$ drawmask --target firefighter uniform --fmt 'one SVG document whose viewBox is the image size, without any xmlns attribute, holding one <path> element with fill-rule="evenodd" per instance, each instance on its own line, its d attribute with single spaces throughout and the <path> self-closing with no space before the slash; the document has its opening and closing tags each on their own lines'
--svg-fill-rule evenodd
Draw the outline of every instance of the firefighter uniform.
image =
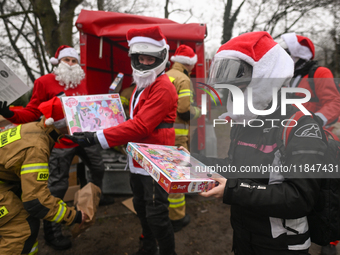
<svg viewBox="0 0 340 255">
<path fill-rule="evenodd" d="M 174 124 L 176 137 L 175 144 L 177 146 L 182 146 L 189 150 L 188 144 L 189 138 L 189 129 L 190 119 L 195 119 L 199 117 L 201 112 L 199 108 L 191 105 L 193 102 L 193 94 L 192 87 L 188 71 L 182 63 L 175 62 L 172 67 L 167 73 L 171 81 L 175 86 L 178 96 L 178 101 L 177 116 Z"/>
<path fill-rule="evenodd" d="M 81 212 L 69 207 L 60 199 L 52 196 L 47 186 L 47 182 L 49 174 L 48 162 L 51 150 L 60 135 L 58 131 L 52 126 L 44 127 L 44 119 L 40 122 L 33 122 L 21 125 L 0 133 L 0 244 L 0 250 L 2 255 L 7 254 L 36 254 L 38 249 L 37 237 L 41 218 L 52 222 L 63 223 L 70 225 L 76 222 L 81 224 Z"/>
<path fill-rule="evenodd" d="M 178 95 L 178 101 L 177 114 L 174 126 L 176 138 L 175 139 L 175 146 L 182 146 L 189 150 L 189 129 L 190 119 L 197 119 L 200 115 L 200 109 L 196 107 L 191 105 L 193 102 L 193 93 L 191 89 L 191 83 L 188 71 L 182 63 L 175 62 L 170 70 L 166 73 L 169 77 L 170 81 L 174 84 Z M 168 198 L 169 202 L 169 216 L 172 221 L 176 221 L 184 218 L 186 209 L 185 204 L 185 195 L 181 193 L 176 194 L 170 194 Z"/>
</svg>

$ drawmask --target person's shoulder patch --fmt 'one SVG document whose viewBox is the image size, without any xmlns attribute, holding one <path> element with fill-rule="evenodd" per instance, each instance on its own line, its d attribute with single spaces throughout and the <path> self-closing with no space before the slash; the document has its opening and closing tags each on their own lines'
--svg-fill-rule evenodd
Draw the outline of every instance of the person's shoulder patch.
<svg viewBox="0 0 340 255">
<path fill-rule="evenodd" d="M 8 214 L 9 213 L 5 206 L 1 206 L 3 207 L 0 207 L 0 218 L 1 218 Z"/>
<path fill-rule="evenodd" d="M 301 127 L 295 131 L 294 135 L 298 137 L 306 137 L 317 138 L 322 139 L 322 136 L 321 131 L 319 127 L 316 123 L 309 123 L 311 124 L 307 124 Z"/>
</svg>

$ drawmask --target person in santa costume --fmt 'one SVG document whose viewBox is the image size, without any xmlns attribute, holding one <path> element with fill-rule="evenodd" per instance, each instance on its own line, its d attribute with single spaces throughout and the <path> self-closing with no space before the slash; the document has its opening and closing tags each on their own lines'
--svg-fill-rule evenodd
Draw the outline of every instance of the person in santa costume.
<svg viewBox="0 0 340 255">
<path fill-rule="evenodd" d="M 67 96 L 86 95 L 87 91 L 85 82 L 85 74 L 80 65 L 80 61 L 79 56 L 75 49 L 66 45 L 62 45 L 57 50 L 54 57 L 49 60 L 53 65 L 57 65 L 52 73 L 43 76 L 35 80 L 31 99 L 25 108 L 17 110 L 10 110 L 6 102 L 0 102 L 0 114 L 13 123 L 18 124 L 30 122 L 39 120 L 42 114 L 38 108 L 40 104 L 56 96 Z M 104 174 L 104 166 L 99 145 L 83 149 L 69 139 L 61 138 L 60 143 L 56 143 L 51 153 L 49 161 L 49 173 L 48 186 L 52 195 L 61 199 L 63 199 L 68 187 L 69 170 L 74 156 L 78 155 L 89 168 L 91 173 L 91 177 L 90 181 L 102 188 L 102 181 Z M 72 244 L 70 239 L 64 236 L 62 233 L 61 225 L 53 222 L 44 221 L 44 236 L 46 243 L 55 249 L 62 250 L 70 248 Z"/>
<path fill-rule="evenodd" d="M 199 108 L 191 104 L 193 103 L 193 94 L 194 92 L 190 78 L 190 74 L 194 67 L 197 61 L 197 56 L 191 47 L 183 44 L 178 47 L 174 55 L 170 59 L 174 63 L 170 70 L 166 72 L 176 89 L 178 96 L 178 100 L 177 115 L 174 126 L 176 135 L 175 144 L 177 147 L 182 146 L 189 150 L 189 129 L 190 121 L 198 118 L 201 112 Z M 173 225 L 175 232 L 179 231 L 184 227 L 190 223 L 190 216 L 186 214 L 185 195 L 181 193 L 175 193 L 173 194 L 169 194 L 168 198 L 170 203 L 169 208 L 169 216 Z"/>
<path fill-rule="evenodd" d="M 303 104 L 306 109 L 314 113 L 318 117 L 320 122 L 323 126 L 327 126 L 337 121 L 340 115 L 340 95 L 337 89 L 332 72 L 327 68 L 318 65 L 317 61 L 313 60 L 315 56 L 315 48 L 313 42 L 305 36 L 297 35 L 294 33 L 288 33 L 281 35 L 281 39 L 279 43 L 291 56 L 295 64 L 294 75 L 290 85 L 292 87 L 304 88 L 310 91 L 312 98 L 307 103 Z M 294 97 L 300 97 L 305 95 L 296 93 Z M 313 77 L 308 77 L 312 70 L 314 73 Z M 311 82 L 314 82 L 314 89 L 311 88 Z"/>
<path fill-rule="evenodd" d="M 275 42 L 269 34 L 263 31 L 246 33 L 232 39 L 220 47 L 212 61 L 209 77 L 209 83 L 213 86 L 224 84 L 231 85 L 243 92 L 246 99 L 251 92 L 253 108 L 260 110 L 269 110 L 268 115 L 257 115 L 250 111 L 248 104 L 244 102 L 244 114 L 235 113 L 234 108 L 242 106 L 239 104 L 233 105 L 236 97 L 229 92 L 227 106 L 227 112 L 221 115 L 220 119 L 227 119 L 233 123 L 230 135 L 230 147 L 227 159 L 209 158 L 199 154 L 191 154 L 208 166 L 232 166 L 237 170 L 233 173 L 221 172 L 226 178 L 215 179 L 221 184 L 207 192 L 199 193 L 206 198 L 212 196 L 223 199 L 223 203 L 231 205 L 231 224 L 233 228 L 233 248 L 235 255 L 294 255 L 307 254 L 311 243 L 307 220 L 307 216 L 311 211 L 316 203 L 321 185 L 320 179 L 309 178 L 304 175 L 299 178 L 293 173 L 278 171 L 270 171 L 258 173 L 259 174 L 242 171 L 246 166 L 259 168 L 264 165 L 273 167 L 323 163 L 323 156 L 326 151 L 326 143 L 318 136 L 307 135 L 311 127 L 317 134 L 321 134 L 320 126 L 309 114 L 298 120 L 297 126 L 291 128 L 285 144 L 281 146 L 278 142 L 278 137 L 283 134 L 279 120 L 288 119 L 294 114 L 302 114 L 297 108 L 291 105 L 286 106 L 286 113 L 281 113 L 281 103 L 274 104 L 273 99 L 276 93 L 280 94 L 281 87 L 287 85 L 293 75 L 294 62 L 281 46 Z M 277 120 L 274 125 L 264 119 Z M 285 157 L 281 157 L 281 152 L 285 152 Z M 259 124 L 262 120 L 263 126 Z"/>
<path fill-rule="evenodd" d="M 136 87 L 130 100 L 130 119 L 117 126 L 94 132 L 75 133 L 68 137 L 82 146 L 88 146 L 99 143 L 105 149 L 131 142 L 166 145 L 174 145 L 175 135 L 173 124 L 176 117 L 177 102 L 178 98 L 175 88 L 164 71 L 168 62 L 169 50 L 165 37 L 158 26 L 139 29 L 130 29 L 127 33 L 127 39 L 129 47 L 129 54 L 133 71 L 133 76 Z M 133 204 L 142 225 L 143 245 L 135 255 L 151 255 L 158 254 L 157 242 L 159 246 L 159 255 L 175 255 L 175 249 L 174 232 L 168 214 L 168 194 L 161 186 L 157 184 L 149 174 L 135 161 L 129 156 L 130 180 L 133 193 Z"/>
</svg>

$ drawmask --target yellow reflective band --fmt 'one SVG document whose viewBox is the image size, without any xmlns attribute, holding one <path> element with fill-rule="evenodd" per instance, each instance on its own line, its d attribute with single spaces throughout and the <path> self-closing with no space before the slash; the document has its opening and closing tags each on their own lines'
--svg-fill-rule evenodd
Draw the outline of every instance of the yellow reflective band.
<svg viewBox="0 0 340 255">
<path fill-rule="evenodd" d="M 179 93 L 179 94 L 182 93 L 191 93 L 191 90 L 189 89 L 182 89 L 184 90 L 180 90 Z"/>
<path fill-rule="evenodd" d="M 170 76 L 169 77 L 170 81 L 173 83 L 175 80 L 175 78 Z"/>
<path fill-rule="evenodd" d="M 40 181 L 47 181 L 49 177 L 49 173 L 47 172 L 39 172 L 38 175 L 37 180 Z"/>
<path fill-rule="evenodd" d="M 179 98 L 190 96 L 190 93 L 185 93 L 183 94 L 179 94 L 178 97 Z"/>
<path fill-rule="evenodd" d="M 171 203 L 176 203 L 180 202 L 185 201 L 185 197 L 182 193 L 182 196 L 178 198 L 170 198 L 169 196 L 168 201 Z"/>
<path fill-rule="evenodd" d="M 5 184 L 5 182 L 0 180 L 0 184 Z"/>
<path fill-rule="evenodd" d="M 1 206 L 3 207 L 0 207 L 0 218 L 1 218 L 8 214 L 9 213 L 5 206 Z"/>
<path fill-rule="evenodd" d="M 121 96 L 120 98 L 122 102 L 123 105 L 129 105 L 129 100 L 125 97 Z"/>
<path fill-rule="evenodd" d="M 38 241 L 35 243 L 34 244 L 31 250 L 28 254 L 29 255 L 37 254 L 38 250 Z"/>
<path fill-rule="evenodd" d="M 0 148 L 15 141 L 20 140 L 21 138 L 20 129 L 21 131 L 21 125 L 20 125 L 16 127 L 5 131 L 1 133 L 0 134 Z"/>
<path fill-rule="evenodd" d="M 65 203 L 61 200 L 57 203 L 59 204 L 59 208 L 58 211 L 52 220 L 54 222 L 55 222 L 59 223 L 63 218 L 66 212 L 66 207 Z"/>
<path fill-rule="evenodd" d="M 175 135 L 182 136 L 187 136 L 189 134 L 189 130 L 187 129 L 175 129 Z"/>
<path fill-rule="evenodd" d="M 177 208 L 185 205 L 185 197 L 184 195 L 180 198 L 168 198 L 169 203 L 170 201 L 169 207 L 172 208 Z"/>
<path fill-rule="evenodd" d="M 35 164 L 27 164 L 22 166 L 21 169 L 21 175 L 29 173 L 40 172 L 49 172 L 48 163 L 37 163 Z"/>
<path fill-rule="evenodd" d="M 183 203 L 174 204 L 170 203 L 169 206 L 171 208 L 176 208 L 181 207 L 185 205 L 185 201 L 181 202 Z"/>
</svg>

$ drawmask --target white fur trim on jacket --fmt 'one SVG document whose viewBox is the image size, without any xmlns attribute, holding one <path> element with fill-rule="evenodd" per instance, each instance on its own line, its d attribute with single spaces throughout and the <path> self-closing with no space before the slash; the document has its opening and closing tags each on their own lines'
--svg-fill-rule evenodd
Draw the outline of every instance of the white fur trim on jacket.
<svg viewBox="0 0 340 255">
<path fill-rule="evenodd" d="M 244 115 L 233 115 L 233 103 L 231 99 L 231 93 L 229 93 L 227 104 L 228 113 L 223 114 L 224 118 L 227 116 L 231 117 L 234 121 L 241 122 L 245 121 L 247 122 L 252 119 L 256 119 L 258 117 L 250 111 L 248 105 L 248 88 L 252 88 L 253 107 L 257 110 L 263 110 L 267 108 L 272 99 L 272 87 L 279 89 L 284 85 L 288 84 L 294 73 L 294 64 L 291 58 L 279 44 L 277 44 L 266 53 L 260 60 L 256 62 L 249 56 L 238 51 L 228 50 L 221 51 L 214 56 L 223 58 L 232 57 L 240 59 L 253 66 L 252 80 L 248 86 L 244 93 Z"/>
<path fill-rule="evenodd" d="M 170 58 L 170 60 L 173 62 L 177 62 L 183 64 L 191 65 L 195 65 L 197 61 L 197 55 L 195 55 L 195 56 L 191 58 L 187 56 L 175 55 Z"/>
</svg>

